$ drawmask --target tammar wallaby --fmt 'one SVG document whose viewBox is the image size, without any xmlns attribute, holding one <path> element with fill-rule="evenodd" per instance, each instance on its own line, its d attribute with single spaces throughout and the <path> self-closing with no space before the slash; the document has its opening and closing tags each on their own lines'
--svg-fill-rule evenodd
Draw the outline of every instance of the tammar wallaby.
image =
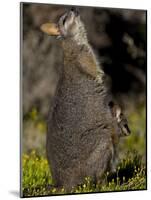
<svg viewBox="0 0 151 200">
<path fill-rule="evenodd" d="M 56 94 L 54 98 L 53 109 L 49 116 L 48 123 L 48 129 L 46 141 L 47 145 L 47 155 L 55 185 L 59 187 L 63 187 L 67 190 L 69 190 L 77 185 L 82 183 L 85 177 L 89 177 L 96 182 L 103 180 L 103 176 L 106 171 L 111 169 L 115 158 L 116 147 L 118 144 L 120 134 L 122 130 L 120 126 L 119 115 L 117 115 L 118 111 L 114 109 L 114 105 L 109 97 L 109 93 L 105 83 L 104 82 L 104 73 L 100 66 L 92 49 L 88 42 L 86 31 L 83 23 L 77 10 L 71 9 L 61 16 L 57 24 L 48 23 L 41 25 L 41 30 L 49 35 L 53 35 L 59 39 L 64 55 L 63 70 L 57 89 Z"/>
</svg>

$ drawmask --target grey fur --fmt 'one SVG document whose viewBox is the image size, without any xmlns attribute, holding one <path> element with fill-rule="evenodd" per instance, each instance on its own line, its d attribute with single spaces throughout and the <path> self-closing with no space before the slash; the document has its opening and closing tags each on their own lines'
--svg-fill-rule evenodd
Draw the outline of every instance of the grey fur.
<svg viewBox="0 0 151 200">
<path fill-rule="evenodd" d="M 104 77 L 104 72 L 100 69 L 100 77 L 99 86 L 100 90 L 96 93 L 96 89 L 98 86 L 98 82 L 92 77 L 83 70 L 82 63 L 79 62 L 79 55 L 84 56 L 92 57 L 97 68 L 98 64 L 92 49 L 88 43 L 85 29 L 81 21 L 79 16 L 73 20 L 78 19 L 78 23 L 76 22 L 77 27 L 72 29 L 72 33 L 68 34 L 68 27 L 65 34 L 62 30 L 62 36 L 61 43 L 64 55 L 64 63 L 62 75 L 59 82 L 54 101 L 53 111 L 49 113 L 47 140 L 47 154 L 49 163 L 51 168 L 52 176 L 56 186 L 63 187 L 68 190 L 77 185 L 82 183 L 85 177 L 90 177 L 96 181 L 103 181 L 103 175 L 106 171 L 111 169 L 115 158 L 116 147 L 118 143 L 119 138 L 117 133 L 120 131 L 116 120 L 112 115 L 108 103 L 110 99 L 108 90 L 105 85 L 103 80 L 102 73 Z M 63 25 L 61 17 L 59 24 L 59 28 L 61 29 Z"/>
</svg>

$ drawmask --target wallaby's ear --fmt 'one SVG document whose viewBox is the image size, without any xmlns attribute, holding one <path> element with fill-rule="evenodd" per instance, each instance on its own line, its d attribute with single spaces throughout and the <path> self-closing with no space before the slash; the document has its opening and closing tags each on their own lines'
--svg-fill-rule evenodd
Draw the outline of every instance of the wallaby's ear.
<svg viewBox="0 0 151 200">
<path fill-rule="evenodd" d="M 122 113 L 121 108 L 118 106 L 117 105 L 115 109 L 117 121 L 120 122 L 121 121 L 121 117 L 120 117 Z"/>
<path fill-rule="evenodd" d="M 121 109 L 116 103 L 115 105 L 113 101 L 110 101 L 108 105 L 109 105 L 111 112 L 114 117 L 116 117 L 116 118 L 119 123 L 121 119 L 120 120 L 120 116 L 122 113 Z"/>
<path fill-rule="evenodd" d="M 42 24 L 40 28 L 43 32 L 49 35 L 54 36 L 59 36 L 60 34 L 59 28 L 58 28 L 57 24 L 53 23 L 44 23 L 46 24 Z"/>
</svg>

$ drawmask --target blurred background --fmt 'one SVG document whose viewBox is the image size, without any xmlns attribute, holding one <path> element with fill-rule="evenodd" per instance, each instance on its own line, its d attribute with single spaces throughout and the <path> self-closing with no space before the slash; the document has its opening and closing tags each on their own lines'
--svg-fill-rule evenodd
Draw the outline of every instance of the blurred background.
<svg viewBox="0 0 151 200">
<path fill-rule="evenodd" d="M 112 94 L 117 101 L 122 107 L 128 119 L 130 128 L 132 132 L 131 136 L 121 139 L 120 148 L 121 149 L 120 154 L 121 158 L 127 151 L 132 152 L 136 151 L 142 158 L 143 162 L 145 161 L 146 149 L 146 73 L 147 69 L 146 64 L 146 11 L 140 10 L 101 8 L 79 7 L 81 17 L 85 25 L 87 32 L 89 41 L 96 53 L 99 61 L 110 80 Z M 49 109 L 51 106 L 50 102 L 54 95 L 61 70 L 62 64 L 62 50 L 61 50 L 58 42 L 52 37 L 46 35 L 39 30 L 42 23 L 49 22 L 57 22 L 60 16 L 67 10 L 71 8 L 70 6 L 62 6 L 38 4 L 32 4 L 24 3 L 22 6 L 22 32 L 23 36 L 22 55 L 23 60 L 22 67 L 23 81 L 23 139 L 22 141 L 23 153 L 28 153 L 34 149 L 39 154 L 45 156 L 45 139 L 47 126 L 46 123 Z"/>
</svg>

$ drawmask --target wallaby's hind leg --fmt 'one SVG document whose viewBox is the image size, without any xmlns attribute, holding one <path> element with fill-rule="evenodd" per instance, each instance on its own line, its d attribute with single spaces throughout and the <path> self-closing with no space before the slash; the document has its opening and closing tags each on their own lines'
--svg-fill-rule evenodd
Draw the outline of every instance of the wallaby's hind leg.
<svg viewBox="0 0 151 200">
<path fill-rule="evenodd" d="M 96 184 L 104 184 L 106 181 L 107 172 L 109 172 L 111 170 L 113 162 L 113 152 L 109 150 L 107 150 L 105 154 L 103 160 L 104 158 L 104 162 L 100 161 L 101 165 L 101 170 L 99 171 L 98 169 L 96 176 Z"/>
</svg>

